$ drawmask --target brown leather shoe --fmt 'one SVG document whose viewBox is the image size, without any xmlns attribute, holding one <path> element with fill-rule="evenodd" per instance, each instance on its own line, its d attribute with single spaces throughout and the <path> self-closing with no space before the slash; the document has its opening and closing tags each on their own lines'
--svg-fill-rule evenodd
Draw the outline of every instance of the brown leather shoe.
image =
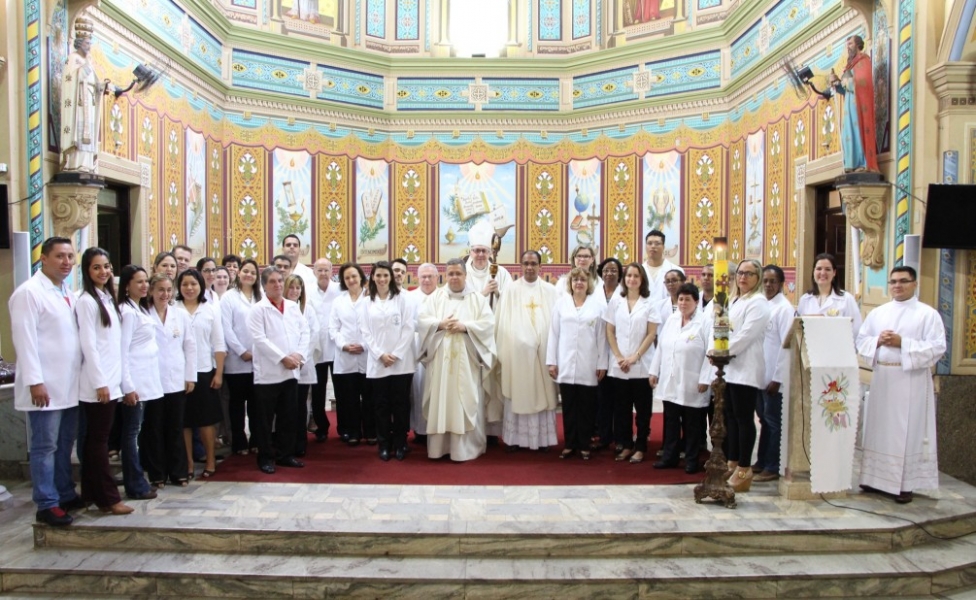
<svg viewBox="0 0 976 600">
<path fill-rule="evenodd" d="M 134 509 L 128 506 L 121 502 L 120 502 L 108 507 L 99 507 L 99 510 L 104 513 L 109 513 L 115 515 L 126 515 L 134 512 Z"/>
<path fill-rule="evenodd" d="M 753 482 L 769 482 L 778 480 L 780 477 L 778 473 L 767 471 L 762 471 L 761 473 L 757 474 L 753 477 Z"/>
</svg>

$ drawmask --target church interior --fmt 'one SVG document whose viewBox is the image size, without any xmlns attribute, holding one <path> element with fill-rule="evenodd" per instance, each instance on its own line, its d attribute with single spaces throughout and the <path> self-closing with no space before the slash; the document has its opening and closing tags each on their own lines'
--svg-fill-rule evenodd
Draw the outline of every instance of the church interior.
<svg viewBox="0 0 976 600">
<path fill-rule="evenodd" d="M 939 311 L 949 348 L 934 370 L 941 488 L 905 507 L 851 493 L 798 496 L 775 486 L 740 497 L 737 510 L 695 502 L 689 486 L 476 486 L 196 483 L 123 517 L 91 517 L 64 531 L 33 524 L 25 475 L 24 417 L 13 410 L 10 386 L 0 387 L 0 480 L 13 496 L 0 504 L 0 597 L 417 597 L 772 598 L 841 597 L 976 598 L 976 403 L 976 249 L 928 248 L 923 238 L 930 184 L 976 184 L 976 0 L 8 0 L 0 4 L 0 141 L 0 298 L 9 299 L 21 274 L 38 265 L 42 240 L 54 234 L 111 251 L 114 264 L 150 264 L 157 253 L 185 243 L 197 258 L 233 254 L 268 264 L 289 234 L 300 237 L 305 264 L 407 260 L 413 287 L 420 263 L 442 264 L 467 254 L 471 217 L 488 217 L 501 237 L 498 261 L 517 277 L 523 250 L 540 252 L 542 277 L 553 282 L 570 269 L 570 253 L 581 244 L 625 264 L 644 260 L 644 236 L 653 229 L 666 233 L 665 256 L 697 282 L 724 237 L 731 262 L 752 258 L 784 269 L 786 296 L 795 304 L 809 285 L 816 253 L 830 251 L 843 262 L 843 288 L 854 294 L 863 314 L 888 301 L 887 274 L 896 265 L 911 264 L 919 272 L 919 299 Z M 98 117 L 98 183 L 61 180 L 62 79 L 80 17 L 92 23 L 90 61 L 97 75 L 123 93 L 106 93 Z M 848 60 L 846 40 L 863 37 L 873 70 L 878 179 L 864 181 L 844 171 L 842 101 L 817 95 Z M 0 356 L 14 362 L 10 313 L 0 313 Z M 809 67 L 807 79 L 794 81 L 797 66 Z M 861 384 L 869 386 L 872 372 L 861 365 Z"/>
</svg>

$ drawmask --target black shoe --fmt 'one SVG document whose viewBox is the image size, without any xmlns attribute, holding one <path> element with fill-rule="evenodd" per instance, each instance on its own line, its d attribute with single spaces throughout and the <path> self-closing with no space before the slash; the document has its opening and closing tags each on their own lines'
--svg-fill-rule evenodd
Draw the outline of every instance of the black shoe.
<svg viewBox="0 0 976 600">
<path fill-rule="evenodd" d="M 396 450 L 395 457 L 398 461 L 403 461 L 405 458 L 406 452 L 404 448 L 400 448 Z"/>
<path fill-rule="evenodd" d="M 368 438 L 366 441 L 367 445 L 374 446 L 378 444 L 378 439 L 376 438 Z"/>
<path fill-rule="evenodd" d="M 498 446 L 499 444 L 499 440 L 498 436 L 497 436 L 489 435 L 491 436 L 487 436 L 487 446 L 491 447 L 494 446 Z"/>
<path fill-rule="evenodd" d="M 685 473 L 690 475 L 698 473 L 701 470 L 698 464 L 693 463 L 693 464 L 686 465 L 685 469 Z"/>
<path fill-rule="evenodd" d="M 894 497 L 894 502 L 901 504 L 907 504 L 913 501 L 913 491 L 901 491 L 898 495 Z"/>
<path fill-rule="evenodd" d="M 353 438 L 350 437 L 348 440 L 348 444 L 350 447 L 354 447 L 359 445 L 360 441 L 359 439 Z"/>
<path fill-rule="evenodd" d="M 383 461 L 385 462 L 390 460 L 390 455 L 389 451 L 385 449 L 381 449 L 379 452 L 379 458 Z"/>
<path fill-rule="evenodd" d="M 147 492 L 136 496 L 130 495 L 126 495 L 128 499 L 133 500 L 149 500 L 157 498 L 157 493 L 153 491 Z"/>
<path fill-rule="evenodd" d="M 286 457 L 288 458 L 279 459 L 274 462 L 279 466 L 294 468 L 302 468 L 306 465 L 301 461 L 293 457 Z"/>
<path fill-rule="evenodd" d="M 60 503 L 60 507 L 62 511 L 67 512 L 73 510 L 84 509 L 88 507 L 88 503 L 82 500 L 80 496 L 76 496 L 75 498 L 66 502 Z"/>
<path fill-rule="evenodd" d="M 36 512 L 36 521 L 40 523 L 44 523 L 51 526 L 61 527 L 70 525 L 74 521 L 72 517 L 59 507 L 55 507 L 48 509 L 40 510 Z"/>
<path fill-rule="evenodd" d="M 342 434 L 339 436 L 339 440 L 344 443 L 349 443 L 350 441 L 350 436 L 347 434 Z"/>
<path fill-rule="evenodd" d="M 416 444 L 426 444 L 427 442 L 427 435 L 419 434 L 415 434 L 412 441 Z"/>
<path fill-rule="evenodd" d="M 316 443 L 321 443 L 326 441 L 328 437 L 327 433 L 316 432 L 315 439 Z"/>
<path fill-rule="evenodd" d="M 306 451 L 302 450 L 303 451 L 296 451 L 294 455 L 295 456 L 301 458 L 305 457 L 306 455 Z"/>
<path fill-rule="evenodd" d="M 679 465 L 676 463 L 668 462 L 663 460 L 659 460 L 652 465 L 654 469 L 668 469 L 675 468 Z"/>
<path fill-rule="evenodd" d="M 268 474 L 274 474 L 276 471 L 274 464 L 268 463 L 262 463 L 264 464 L 259 464 L 259 468 L 263 473 Z"/>
</svg>

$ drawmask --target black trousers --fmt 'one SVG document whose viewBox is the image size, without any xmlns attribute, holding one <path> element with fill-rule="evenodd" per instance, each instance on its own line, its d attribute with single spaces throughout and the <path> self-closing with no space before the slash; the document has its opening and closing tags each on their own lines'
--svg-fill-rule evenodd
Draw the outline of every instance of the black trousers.
<svg viewBox="0 0 976 600">
<path fill-rule="evenodd" d="M 307 448 L 307 438 L 308 434 L 307 430 L 308 418 L 307 401 L 312 384 L 298 384 L 296 388 L 295 403 L 293 413 L 293 430 L 295 434 L 294 453 L 300 455 L 305 455 Z"/>
<path fill-rule="evenodd" d="M 703 447 L 705 436 L 705 428 L 708 409 L 684 406 L 665 400 L 664 405 L 664 440 L 662 462 L 670 464 L 678 464 L 680 452 L 684 450 L 686 458 L 686 465 L 697 464 L 697 459 Z M 683 436 L 684 444 L 679 443 Z"/>
<path fill-rule="evenodd" d="M 597 386 L 589 386 L 577 384 L 558 384 L 562 402 L 564 436 L 566 449 L 589 451 L 590 439 L 596 420 Z"/>
<path fill-rule="evenodd" d="M 650 425 L 653 402 L 652 397 L 653 391 L 646 376 L 632 379 L 612 378 L 614 382 L 614 433 L 616 443 L 624 448 L 646 453 L 648 438 L 650 434 Z M 636 420 L 636 440 L 631 436 L 634 429 L 634 420 Z"/>
<path fill-rule="evenodd" d="M 293 410 L 295 403 L 297 383 L 296 379 L 289 379 L 283 382 L 271 384 L 254 384 L 255 403 L 254 417 L 251 422 L 252 445 L 256 445 L 258 449 L 257 461 L 259 465 L 269 464 L 277 460 L 293 457 L 295 439 Z"/>
<path fill-rule="evenodd" d="M 609 377 L 604 377 L 598 384 L 597 388 L 596 421 L 596 433 L 599 437 L 600 444 L 605 445 L 609 445 L 615 442 L 613 421 L 614 419 L 614 400 L 615 396 L 613 379 Z"/>
<path fill-rule="evenodd" d="M 370 393 L 374 407 L 375 415 L 375 429 L 379 450 L 385 449 L 391 452 L 406 446 L 410 415 L 410 389 L 412 382 L 413 374 L 409 373 L 373 379 L 368 379 Z"/>
<path fill-rule="evenodd" d="M 317 435 L 321 436 L 328 435 L 331 425 L 325 409 L 326 403 L 327 382 L 329 374 L 333 368 L 333 362 L 329 361 L 315 364 L 317 379 L 317 383 L 312 386 L 312 399 L 311 403 L 312 417 L 317 428 Z M 337 410 L 337 422 L 338 422 L 338 408 Z M 339 425 L 337 424 L 337 430 L 339 430 Z"/>
<path fill-rule="evenodd" d="M 740 467 L 751 467 L 752 455 L 756 440 L 755 409 L 761 391 L 757 388 L 740 384 L 727 383 L 725 395 L 725 409 L 727 416 L 726 421 L 728 429 L 728 460 L 737 461 Z"/>
<path fill-rule="evenodd" d="M 229 390 L 229 412 L 233 453 L 250 449 L 245 431 L 245 413 L 249 420 L 253 422 L 254 417 L 252 413 L 254 397 L 254 390 L 253 373 L 243 373 L 239 374 L 225 374 L 224 378 Z"/>
<path fill-rule="evenodd" d="M 79 456 L 81 464 L 81 496 L 84 500 L 94 503 L 100 508 L 107 508 L 120 502 L 121 498 L 110 467 L 108 453 L 108 441 L 118 403 L 122 400 L 118 398 L 104 404 L 96 402 L 80 402 L 80 431 L 78 443 Z"/>
<path fill-rule="evenodd" d="M 368 390 L 369 383 L 363 373 L 357 373 L 339 374 L 333 373 L 333 384 L 335 389 L 337 404 L 337 419 L 339 426 L 345 428 L 338 431 L 340 435 L 346 434 L 352 439 L 376 439 L 376 424 L 372 398 Z"/>
<path fill-rule="evenodd" d="M 148 479 L 151 483 L 164 482 L 178 483 L 188 478 L 188 466 L 186 460 L 186 449 L 183 433 L 183 414 L 186 398 L 183 391 L 165 394 L 161 399 L 145 402 L 143 426 L 140 432 L 139 442 L 141 463 Z"/>
</svg>

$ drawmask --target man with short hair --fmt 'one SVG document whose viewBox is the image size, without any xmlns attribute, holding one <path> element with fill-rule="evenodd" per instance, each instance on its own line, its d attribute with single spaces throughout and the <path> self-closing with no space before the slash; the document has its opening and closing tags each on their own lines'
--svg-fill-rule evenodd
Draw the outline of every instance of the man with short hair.
<svg viewBox="0 0 976 600">
<path fill-rule="evenodd" d="M 172 253 L 177 263 L 177 275 L 181 274 L 192 266 L 193 251 L 188 245 L 180 244 L 173 247 Z"/>
<path fill-rule="evenodd" d="M 309 334 L 308 324 L 297 303 L 284 298 L 284 275 L 276 267 L 268 267 L 261 272 L 261 281 L 265 296 L 253 306 L 248 316 L 248 327 L 253 339 L 254 400 L 255 414 L 250 423 L 253 444 L 258 448 L 257 462 L 260 470 L 267 474 L 273 474 L 278 466 L 301 468 L 305 463 L 295 458 L 294 406 L 297 392 L 297 379 L 301 368 L 308 358 Z M 272 424 L 274 424 L 274 432 L 272 440 Z"/>
<path fill-rule="evenodd" d="M 765 383 L 757 400 L 756 411 L 761 423 L 757 458 L 752 468 L 755 475 L 752 481 L 759 482 L 775 481 L 780 477 L 782 421 L 782 405 L 789 382 L 790 360 L 790 351 L 782 347 L 789 334 L 797 311 L 782 292 L 786 276 L 780 267 L 770 264 L 764 267 L 762 274 L 763 292 L 769 304 L 771 314 L 764 341 Z"/>
<path fill-rule="evenodd" d="M 546 358 L 552 310 L 558 296 L 554 286 L 539 278 L 541 256 L 536 250 L 527 250 L 521 255 L 522 277 L 507 287 L 496 310 L 496 340 L 503 406 L 503 440 L 511 451 L 521 448 L 545 450 L 557 443 L 555 410 L 557 406 L 558 388 L 549 373 Z"/>
<path fill-rule="evenodd" d="M 272 266 L 282 272 L 283 277 L 286 277 L 292 273 L 293 262 L 287 255 L 281 254 L 273 257 L 271 266 Z"/>
<path fill-rule="evenodd" d="M 665 233 L 655 229 L 649 232 L 645 237 L 645 260 L 643 266 L 647 275 L 649 284 L 650 298 L 655 301 L 669 297 L 663 281 L 663 275 L 672 270 L 678 270 L 684 273 L 681 267 L 671 262 L 664 257 L 665 247 Z"/>
<path fill-rule="evenodd" d="M 296 234 L 287 234 L 283 240 L 282 245 L 283 254 L 290 260 L 291 264 L 288 274 L 293 274 L 299 276 L 303 280 L 307 294 L 317 283 L 317 279 L 312 269 L 301 262 L 301 240 Z"/>
<path fill-rule="evenodd" d="M 426 368 L 423 402 L 423 410 L 427 425 L 428 457 L 436 459 L 450 453 L 451 460 L 464 461 L 476 458 L 486 451 L 485 421 L 481 405 L 486 391 L 487 378 L 495 358 L 494 317 L 485 297 L 467 286 L 464 260 L 452 259 L 447 262 L 446 273 L 447 285 L 434 291 L 420 309 L 418 323 L 421 350 L 419 358 Z"/>
<path fill-rule="evenodd" d="M 326 441 L 331 424 L 325 409 L 328 376 L 332 371 L 335 354 L 335 342 L 329 334 L 328 327 L 333 303 L 340 293 L 339 284 L 332 282 L 333 264 L 328 258 L 320 258 L 314 264 L 313 269 L 317 282 L 312 290 L 307 291 L 307 298 L 316 312 L 317 320 L 320 326 L 319 331 L 311 331 L 311 338 L 319 341 L 317 354 L 314 358 L 317 378 L 317 383 L 313 384 L 311 392 L 312 416 L 316 426 L 315 438 L 317 443 Z"/>
<path fill-rule="evenodd" d="M 699 309 L 704 310 L 710 303 L 714 296 L 714 265 L 710 263 L 704 266 L 701 273 L 701 285 L 699 286 L 701 291 L 699 301 Z"/>
<path fill-rule="evenodd" d="M 857 353 L 873 366 L 869 403 L 863 418 L 862 458 L 860 484 L 865 491 L 886 493 L 895 496 L 896 503 L 912 502 L 914 489 L 938 489 L 938 473 L 935 401 L 931 369 L 945 353 L 947 345 L 944 324 L 938 312 L 915 298 L 917 275 L 913 267 L 899 266 L 891 269 L 888 284 L 892 300 L 872 310 L 861 325 L 856 341 Z"/>
<path fill-rule="evenodd" d="M 404 284 L 408 271 L 408 264 L 406 260 L 402 258 L 396 258 L 391 261 L 391 266 L 396 284 L 400 290 L 406 291 Z"/>
<path fill-rule="evenodd" d="M 71 240 L 61 237 L 50 237 L 41 246 L 41 268 L 31 278 L 16 289 L 8 301 L 13 341 L 17 358 L 17 375 L 14 386 L 15 409 L 26 412 L 30 435 L 28 450 L 33 491 L 32 498 L 37 507 L 36 521 L 54 526 L 68 526 L 74 521 L 67 511 L 87 506 L 77 495 L 72 477 L 71 454 L 78 430 L 79 374 L 81 367 L 81 347 L 73 310 L 75 299 L 65 284 L 75 265 L 75 253 Z"/>
<path fill-rule="evenodd" d="M 414 433 L 413 442 L 418 443 L 426 443 L 426 433 L 427 425 L 423 413 L 423 393 L 426 370 L 423 364 L 418 361 L 411 388 L 411 401 L 410 426 Z M 437 288 L 438 271 L 436 266 L 430 263 L 423 263 L 418 268 L 417 272 L 420 285 L 416 288 L 407 292 L 407 298 L 413 305 L 417 314 L 425 301 Z M 419 355 L 420 340 L 418 335 L 415 340 L 415 355 Z"/>
</svg>

